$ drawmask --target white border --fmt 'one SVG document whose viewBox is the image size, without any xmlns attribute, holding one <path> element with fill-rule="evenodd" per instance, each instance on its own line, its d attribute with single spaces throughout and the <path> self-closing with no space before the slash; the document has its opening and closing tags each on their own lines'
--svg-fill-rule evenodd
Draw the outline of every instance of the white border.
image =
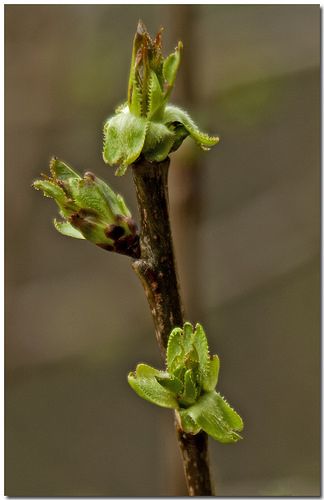
<svg viewBox="0 0 324 500">
<path fill-rule="evenodd" d="M 131 2 L 127 1 L 111 2 L 97 0 L 93 3 L 81 0 L 68 2 L 60 1 L 51 2 L 43 0 L 30 2 L 15 0 L 17 1 L 10 1 L 2 2 L 2 9 L 0 10 L 1 24 L 3 28 L 3 33 L 1 39 L 1 51 L 2 67 L 1 92 L 2 108 L 4 111 L 4 5 L 42 5 L 46 4 L 53 5 L 105 5 L 109 4 L 116 5 L 120 4 L 124 5 L 171 4 L 201 4 L 196 1 L 177 1 L 173 0 L 166 2 L 151 1 Z M 6 498 L 4 495 L 4 369 L 0 371 L 1 398 L 0 405 L 0 420 L 2 420 L 0 427 L 0 446 L 3 451 L 0 460 L 0 498 Z M 222 5 L 266 5 L 270 4 L 278 5 L 280 1 L 242 1 L 238 0 L 235 2 L 228 2 L 224 1 L 220 2 L 203 1 L 203 4 Z M 0 251 L 3 264 L 1 269 L 2 277 L 2 295 L 4 298 L 4 231 L 0 247 Z M 293 1 L 285 1 L 279 5 L 303 5 L 307 4 L 312 5 L 318 5 L 322 7 L 322 3 L 297 0 Z M 0 197 L 3 206 L 2 215 L 2 228 L 4 228 L 4 167 L 3 170 L 3 181 L 0 185 Z M 324 207 L 322 201 L 321 208 L 322 223 L 321 232 L 322 252 L 323 250 L 323 233 Z M 0 142 L 0 149 L 4 164 L 4 134 L 2 132 Z M 0 316 L 2 328 L 4 333 L 4 300 L 0 312 Z M 321 309 L 323 312 L 324 306 L 324 301 L 321 276 Z M 322 171 L 321 182 L 321 193 L 324 193 L 324 186 L 323 173 Z M 323 54 L 323 37 L 321 37 L 321 54 Z M 1 347 L 3 355 L 2 358 L 4 361 L 4 340 Z M 322 456 L 322 480 L 323 482 L 324 465 Z M 322 397 L 322 419 L 324 412 L 323 395 Z M 323 158 L 323 140 L 322 141 L 321 158 Z M 321 109 L 323 117 L 323 101 L 321 101 Z M 322 361 L 324 353 L 322 340 Z M 323 428 L 322 430 L 322 451 L 323 449 Z M 322 373 L 322 389 L 323 387 L 323 371 Z M 4 127 L 4 112 L 3 114 L 3 129 Z M 276 497 L 278 500 L 286 497 Z M 97 499 L 100 497 L 86 497 Z M 323 264 L 323 252 L 322 255 L 322 266 Z M 59 497 L 62 498 L 72 498 L 70 497 Z M 75 498 L 85 498 L 83 497 L 72 497 Z M 323 133 L 321 129 L 322 135 L 323 139 Z"/>
</svg>

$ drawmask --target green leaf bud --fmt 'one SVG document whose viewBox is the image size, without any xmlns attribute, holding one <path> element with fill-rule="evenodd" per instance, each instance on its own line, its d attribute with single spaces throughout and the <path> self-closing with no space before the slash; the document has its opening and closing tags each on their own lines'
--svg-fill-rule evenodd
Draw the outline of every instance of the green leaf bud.
<svg viewBox="0 0 324 500">
<path fill-rule="evenodd" d="M 176 76 L 181 60 L 182 42 L 179 42 L 174 52 L 165 58 L 162 54 L 162 28 L 153 40 L 142 21 L 139 21 L 134 39 L 128 87 L 128 98 L 126 103 L 116 109 L 115 116 L 109 118 L 104 125 L 104 139 L 103 158 L 106 163 L 112 166 L 117 166 L 116 175 L 122 175 L 126 172 L 128 165 L 134 163 L 142 156 L 148 161 L 162 162 L 172 152 L 177 150 L 187 136 L 191 136 L 202 149 L 207 150 L 219 141 L 219 137 L 211 137 L 201 132 L 197 126 L 186 112 L 179 108 L 167 104 L 175 82 Z"/>
<path fill-rule="evenodd" d="M 181 427 L 185 432 L 195 434 L 203 430 L 213 438 L 223 443 L 237 442 L 242 437 L 238 434 L 243 428 L 243 422 L 241 418 L 226 401 L 215 389 L 217 383 L 219 370 L 219 359 L 217 355 L 210 357 L 207 338 L 203 328 L 199 323 L 195 328 L 187 321 L 182 328 L 178 327 L 174 328 L 170 334 L 167 349 L 166 357 L 167 367 L 166 371 L 157 370 L 147 365 L 141 364 L 137 366 L 135 373 L 131 373 L 128 378 L 129 384 L 139 396 L 157 405 L 176 409 Z"/>
<path fill-rule="evenodd" d="M 43 179 L 37 180 L 32 184 L 34 188 L 42 191 L 45 196 L 52 198 L 58 205 L 62 221 L 54 220 L 54 226 L 63 235 L 81 239 L 86 239 L 104 249 L 131 256 L 135 258 L 139 258 L 139 238 L 136 224 L 121 195 L 115 193 L 106 183 L 90 172 L 86 172 L 82 177 L 65 163 L 54 157 L 50 163 L 51 177 L 43 175 Z"/>
</svg>

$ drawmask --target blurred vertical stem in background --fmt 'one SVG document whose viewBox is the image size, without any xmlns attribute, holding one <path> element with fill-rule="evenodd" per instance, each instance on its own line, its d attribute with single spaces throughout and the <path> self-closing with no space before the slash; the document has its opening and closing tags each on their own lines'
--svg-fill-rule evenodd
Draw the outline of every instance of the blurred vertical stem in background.
<svg viewBox="0 0 324 500">
<path fill-rule="evenodd" d="M 188 142 L 178 155 L 174 156 L 171 177 L 171 189 L 170 196 L 173 203 L 173 208 L 171 217 L 173 230 L 176 255 L 181 255 L 181 261 L 178 262 L 179 274 L 181 278 L 183 302 L 186 310 L 190 310 L 193 317 L 201 317 L 202 308 L 199 278 L 200 266 L 192 264 L 199 262 L 201 246 L 198 232 L 202 209 L 202 182 L 203 170 L 198 160 L 197 150 L 192 142 Z M 168 11 L 169 28 L 171 32 L 170 37 L 174 40 L 178 37 L 184 42 L 185 50 L 177 80 L 177 84 L 173 95 L 185 109 L 196 110 L 197 104 L 197 97 L 195 71 L 199 41 L 197 34 L 197 25 L 199 21 L 201 6 L 192 4 L 180 5 L 173 4 Z M 203 86 L 199 85 L 200 98 Z"/>
<path fill-rule="evenodd" d="M 133 174 L 141 220 L 140 246 L 141 250 L 141 257 L 133 262 L 133 267 L 143 285 L 154 321 L 156 336 L 164 362 L 169 335 L 173 328 L 184 323 L 183 310 L 178 284 L 169 217 L 168 200 L 168 182 L 169 158 L 163 162 L 150 163 L 143 160 L 132 166 Z M 176 429 L 183 462 L 188 491 L 191 496 L 205 496 L 213 494 L 208 461 L 207 436 L 206 432 L 200 432 L 196 435 L 185 433 L 176 420 Z"/>
<path fill-rule="evenodd" d="M 201 180 L 203 172 L 199 165 L 193 143 L 189 141 L 184 155 L 178 154 L 173 159 L 173 166 L 170 177 L 170 196 L 172 204 L 172 212 L 171 217 L 174 240 L 175 255 L 181 255 L 181 260 L 176 263 L 181 281 L 181 294 L 185 310 L 190 311 L 193 317 L 201 318 L 202 309 L 199 276 L 200 268 L 198 264 L 200 255 L 199 251 L 201 247 L 198 236 L 198 231 L 201 214 L 202 198 L 202 184 Z M 174 96 L 185 109 L 195 109 L 196 99 L 194 73 L 197 51 L 197 21 L 199 21 L 201 6 L 190 4 L 175 4 L 166 8 L 170 39 L 175 40 L 179 38 L 183 41 L 185 49 L 181 65 L 181 70 L 178 74 Z M 185 481 L 181 472 L 181 462 L 176 460 L 175 452 L 170 450 L 169 454 L 172 464 L 170 471 L 172 479 L 172 488 L 181 496 L 186 489 Z"/>
</svg>

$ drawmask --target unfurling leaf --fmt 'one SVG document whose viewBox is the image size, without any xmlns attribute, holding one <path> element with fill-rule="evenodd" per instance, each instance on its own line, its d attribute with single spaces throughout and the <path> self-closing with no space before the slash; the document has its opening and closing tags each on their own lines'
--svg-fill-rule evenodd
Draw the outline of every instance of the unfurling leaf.
<svg viewBox="0 0 324 500">
<path fill-rule="evenodd" d="M 197 398 L 198 392 L 194 378 L 193 372 L 191 368 L 185 372 L 184 379 L 184 389 L 182 395 L 181 401 L 185 406 L 193 404 Z"/>
<path fill-rule="evenodd" d="M 133 163 L 138 157 L 143 149 L 148 123 L 143 118 L 135 116 L 128 111 L 125 110 L 112 118 L 107 122 L 104 128 L 104 146 L 103 157 L 105 162 L 111 165 L 116 165 L 120 164 L 118 175 L 122 175 L 129 164 Z"/>
<path fill-rule="evenodd" d="M 139 238 L 136 225 L 121 195 L 117 194 L 103 181 L 90 172 L 86 172 L 82 177 L 69 166 L 57 158 L 53 158 L 50 163 L 50 172 L 52 177 L 44 175 L 44 179 L 36 180 L 33 184 L 34 188 L 42 191 L 44 195 L 54 199 L 59 208 L 59 212 L 63 220 L 54 220 L 54 226 L 61 234 L 75 238 L 88 240 L 102 248 L 135 257 L 139 257 Z"/>
<path fill-rule="evenodd" d="M 163 123 L 168 126 L 170 126 L 173 124 L 179 124 L 185 129 L 186 133 L 192 137 L 196 142 L 199 145 L 204 149 L 209 149 L 215 145 L 219 142 L 219 137 L 215 136 L 215 137 L 210 136 L 200 131 L 198 127 L 195 123 L 191 118 L 187 112 L 176 106 L 172 105 L 168 105 L 165 110 L 163 118 Z"/>
<path fill-rule="evenodd" d="M 218 380 L 219 368 L 220 364 L 218 355 L 213 355 L 208 364 L 208 368 L 207 369 L 203 375 L 202 380 L 202 386 L 205 391 L 213 391 L 216 387 Z"/>
<path fill-rule="evenodd" d="M 167 93 L 169 94 L 173 88 L 176 77 L 177 72 L 180 64 L 181 58 L 181 52 L 183 48 L 182 42 L 180 40 L 177 45 L 175 52 L 170 54 L 163 62 L 163 75 L 165 80 L 167 84 Z"/>
<path fill-rule="evenodd" d="M 157 405 L 176 409 L 178 413 L 178 419 L 184 432 L 195 434 L 202 430 L 215 439 L 223 443 L 237 442 L 242 437 L 238 434 L 243 428 L 243 422 L 240 416 L 235 412 L 221 395 L 215 391 L 218 379 L 219 367 L 219 359 L 217 355 L 210 357 L 207 338 L 203 328 L 199 323 L 195 328 L 187 321 L 182 328 L 178 327 L 174 328 L 170 334 L 166 353 L 167 371 L 157 370 L 147 365 L 142 364 L 138 365 L 135 373 L 131 373 L 128 378 L 129 383 L 136 393 L 145 399 Z"/>
<path fill-rule="evenodd" d="M 160 162 L 166 159 L 170 153 L 177 150 L 186 137 L 191 136 L 202 149 L 208 149 L 219 141 L 218 137 L 210 137 L 199 130 L 197 126 L 186 112 L 175 106 L 167 105 L 170 94 L 174 86 L 176 75 L 180 64 L 182 48 L 182 44 L 180 41 L 174 52 L 164 59 L 161 48 L 161 30 L 153 40 L 144 25 L 140 20 L 134 40 L 128 88 L 128 99 L 126 104 L 117 108 L 114 116 L 107 119 L 104 126 L 104 137 L 103 158 L 106 163 L 112 166 L 117 166 L 116 175 L 123 175 L 130 164 L 134 163 L 141 157 L 152 162 Z"/>
<path fill-rule="evenodd" d="M 170 374 L 166 372 L 160 372 L 160 374 L 155 376 L 160 385 L 173 393 L 177 395 L 179 393 L 183 390 L 183 384 L 181 380 L 175 376 Z"/>
<path fill-rule="evenodd" d="M 180 410 L 179 414 L 181 418 L 185 418 L 190 417 L 195 424 L 216 440 L 225 443 L 237 442 L 241 437 L 237 431 L 241 431 L 243 428 L 243 424 L 242 420 L 239 416 L 223 399 L 219 394 L 214 391 L 203 394 L 197 402 L 185 410 Z"/>
<path fill-rule="evenodd" d="M 193 345 L 196 351 L 198 356 L 199 370 L 202 376 L 208 372 L 209 366 L 209 354 L 208 343 L 206 335 L 201 325 L 197 323 L 193 337 Z"/>
<path fill-rule="evenodd" d="M 166 355 L 167 365 L 167 369 L 170 374 L 174 373 L 178 368 L 183 366 L 184 360 L 183 344 L 182 335 L 182 328 L 175 328 L 171 333 L 168 340 L 167 351 Z"/>
<path fill-rule="evenodd" d="M 159 406 L 175 409 L 179 407 L 176 399 L 173 393 L 161 385 L 155 377 L 159 375 L 159 371 L 145 364 L 139 364 L 137 367 L 135 372 L 131 372 L 128 376 L 128 381 L 130 385 L 140 397 Z"/>
<path fill-rule="evenodd" d="M 72 237 L 78 239 L 85 239 L 81 232 L 73 227 L 69 222 L 63 221 L 59 221 L 56 219 L 53 220 L 54 226 L 58 232 L 60 232 L 62 235 Z"/>
</svg>

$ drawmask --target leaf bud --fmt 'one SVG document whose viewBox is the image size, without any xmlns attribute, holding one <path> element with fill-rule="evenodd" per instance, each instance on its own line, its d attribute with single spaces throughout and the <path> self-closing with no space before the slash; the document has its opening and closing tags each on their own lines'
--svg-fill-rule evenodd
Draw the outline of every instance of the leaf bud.
<svg viewBox="0 0 324 500">
<path fill-rule="evenodd" d="M 36 190 L 41 190 L 45 196 L 53 198 L 59 208 L 59 212 L 63 220 L 61 221 L 54 220 L 54 226 L 63 235 L 81 239 L 86 239 L 100 247 L 110 251 L 128 255 L 135 258 L 139 258 L 139 238 L 136 224 L 132 218 L 131 214 L 120 194 L 116 194 L 106 183 L 91 172 L 86 172 L 83 177 L 62 161 L 56 158 L 52 158 L 50 165 L 51 176 L 42 175 L 42 179 L 34 181 L 33 186 Z"/>
<path fill-rule="evenodd" d="M 177 73 L 181 61 L 182 41 L 178 42 L 174 52 L 164 58 L 162 54 L 162 27 L 153 40 L 142 21 L 139 21 L 134 39 L 128 87 L 127 102 L 117 108 L 114 116 L 107 119 L 104 125 L 104 139 L 103 158 L 106 163 L 112 166 L 117 166 L 116 175 L 123 175 L 129 165 L 136 162 L 141 156 L 150 161 L 160 162 L 166 159 L 169 154 L 178 149 L 186 137 L 191 136 L 202 149 L 207 150 L 219 141 L 218 137 L 211 137 L 201 132 L 197 126 L 186 112 L 179 108 L 168 104 L 169 97 L 174 86 Z"/>
</svg>

